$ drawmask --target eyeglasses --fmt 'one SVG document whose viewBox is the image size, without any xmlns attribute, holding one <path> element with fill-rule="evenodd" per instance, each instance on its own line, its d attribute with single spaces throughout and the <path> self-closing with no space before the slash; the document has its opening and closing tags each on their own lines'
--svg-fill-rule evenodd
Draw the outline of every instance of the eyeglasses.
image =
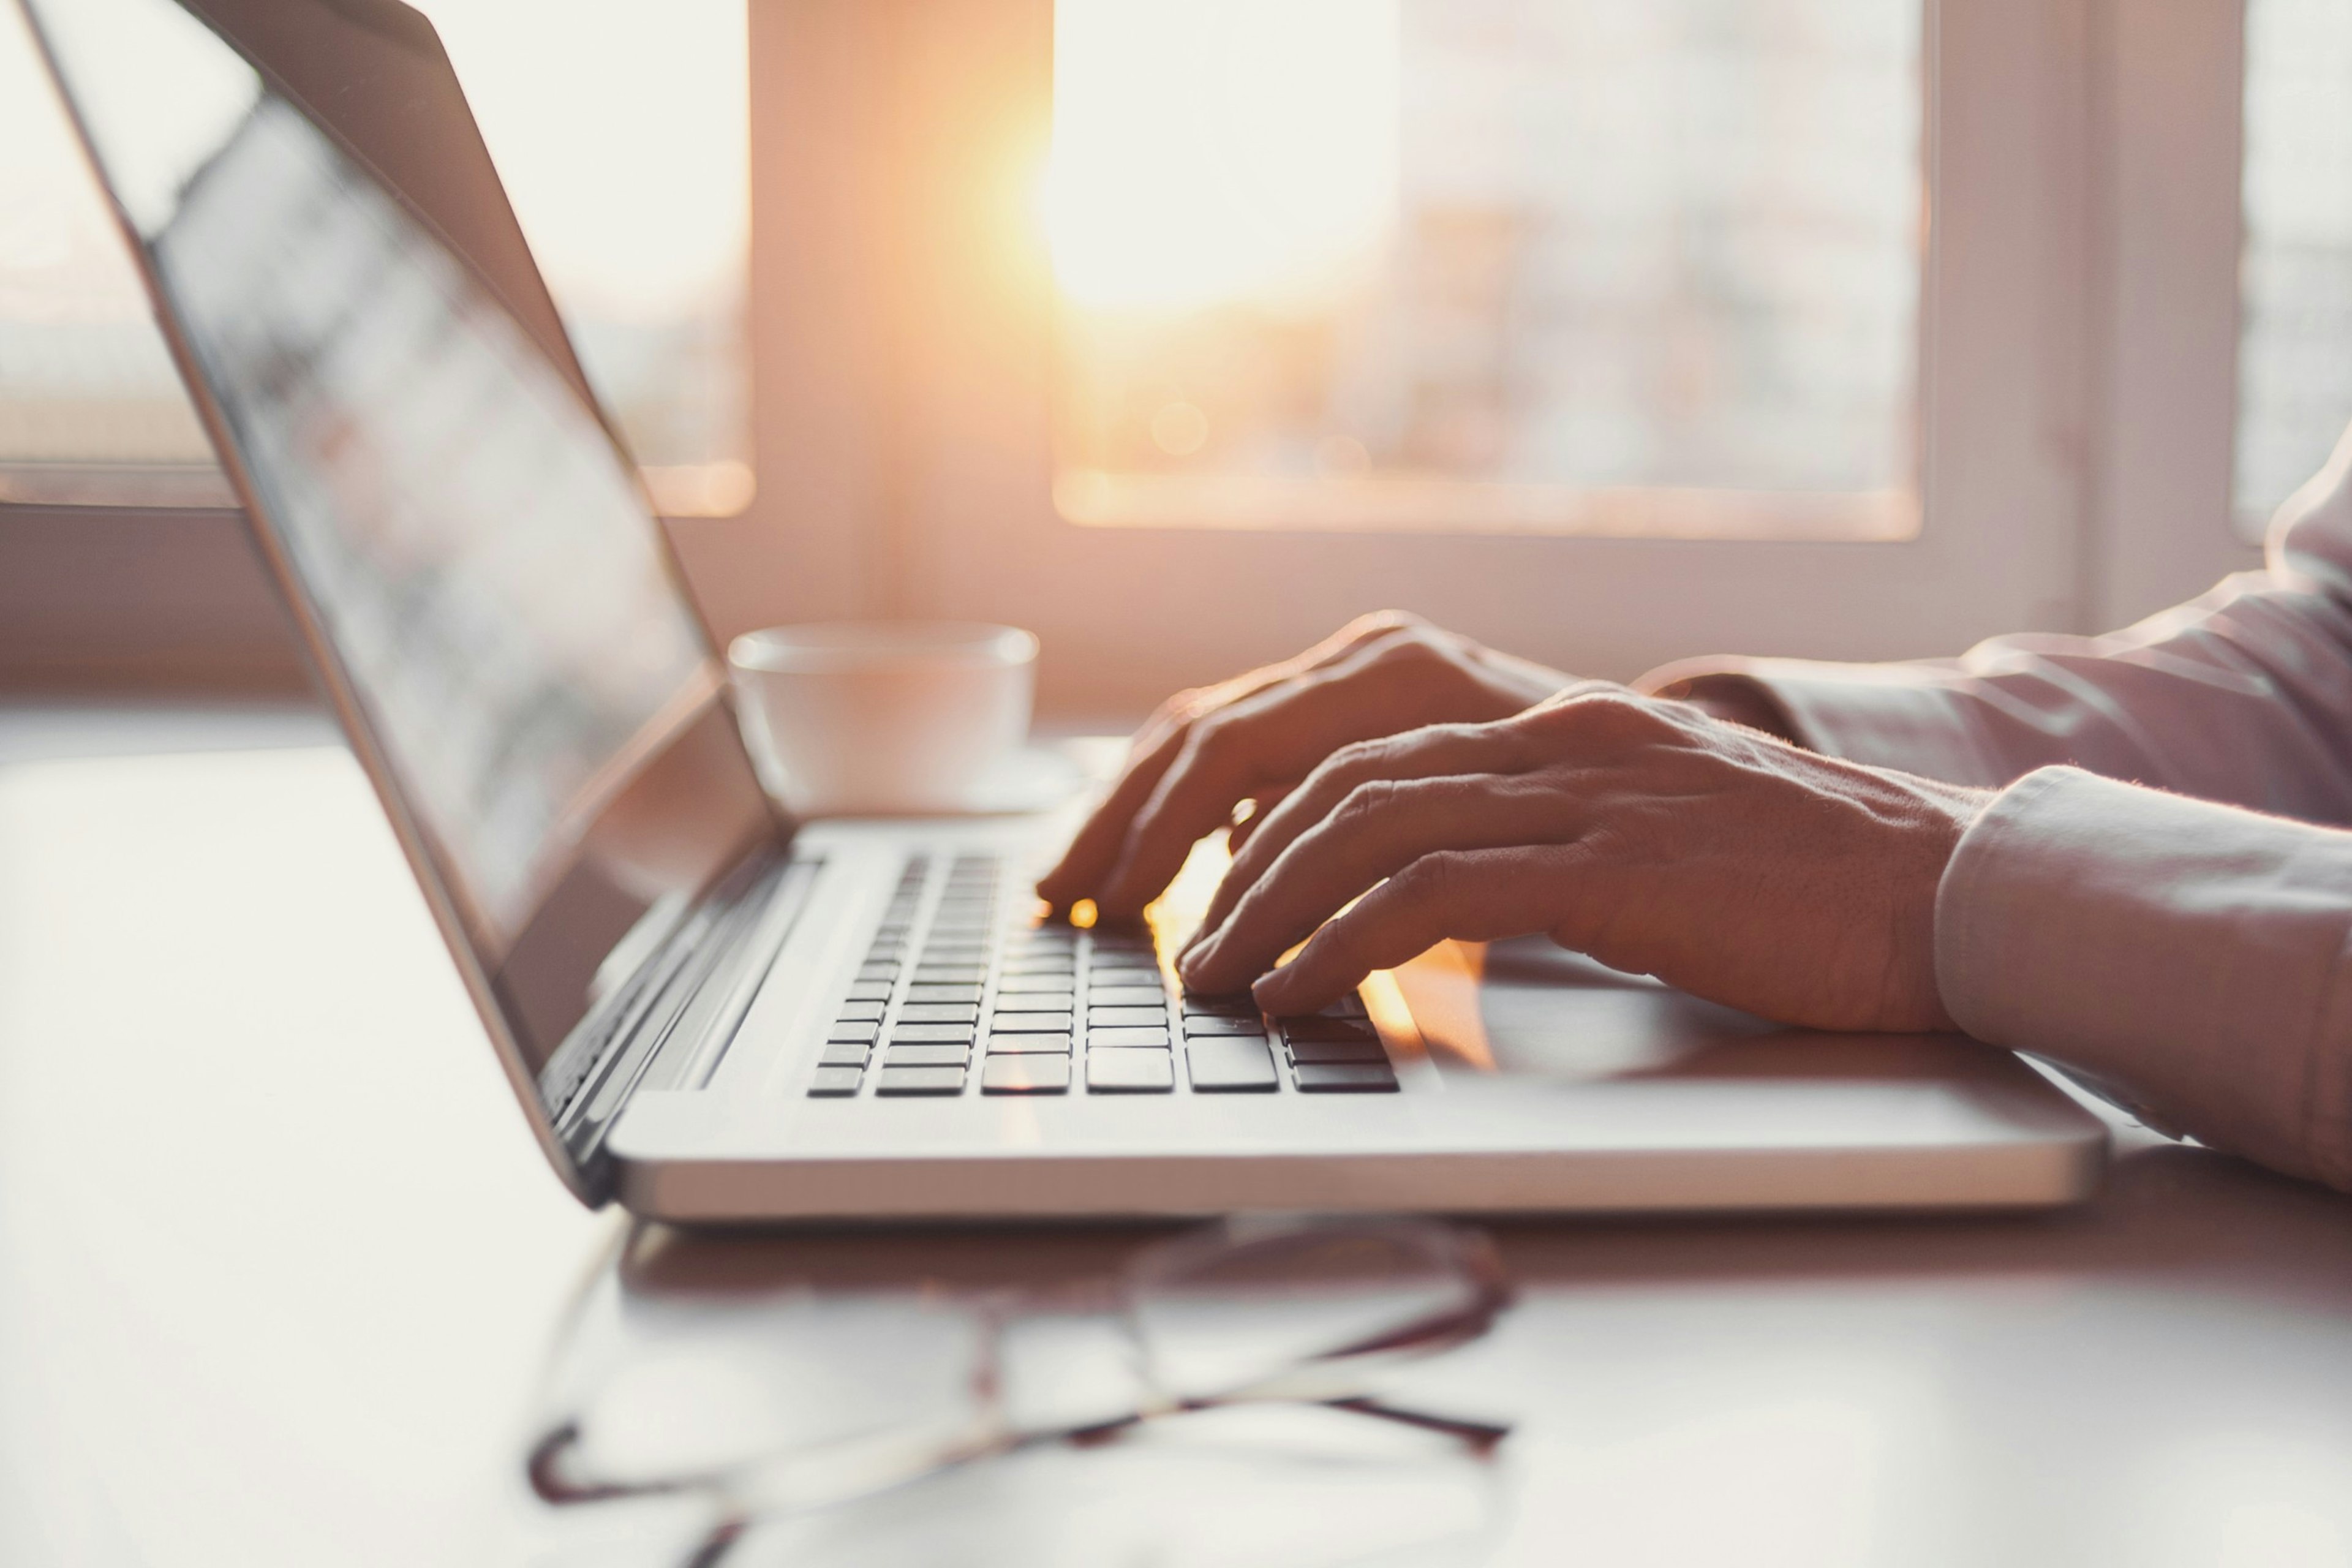
<svg viewBox="0 0 2352 1568">
<path fill-rule="evenodd" d="M 876 1356 L 869 1371 L 884 1380 L 934 1372 L 950 1395 L 820 1429 L 724 1437 L 713 1454 L 709 1422 L 671 1397 L 669 1425 L 689 1430 L 706 1453 L 685 1462 L 648 1458 L 627 1401 L 608 1382 L 549 1425 L 528 1452 L 527 1479 L 539 1499 L 562 1509 L 635 1499 L 699 1499 L 710 1521 L 685 1560 L 699 1568 L 720 1562 L 758 1525 L 838 1507 L 981 1463 L 1039 1450 L 1106 1447 L 1177 1417 L 1253 1407 L 1318 1408 L 1423 1434 L 1475 1465 L 1490 1462 L 1510 1427 L 1402 1405 L 1381 1393 L 1393 1370 L 1471 1342 L 1487 1332 L 1511 1301 L 1509 1282 L 1489 1237 L 1474 1230 L 1419 1220 L 1251 1217 L 1223 1221 L 1142 1249 L 1113 1282 L 1055 1291 L 994 1291 L 952 1304 L 948 1335 L 883 1334 L 872 1342 L 907 1348 Z M 1070 1346 L 1071 1336 L 1022 1331 L 1083 1321 L 1108 1330 L 1120 1387 L 1024 1352 Z M 794 1348 L 793 1365 L 856 1378 L 819 1341 Z M 1053 1384 L 1061 1408 L 1022 1397 L 1016 1384 Z M 790 1390 L 752 1394 L 751 1404 L 791 1404 Z M 850 1319 L 873 1328 L 879 1308 L 868 1304 Z"/>
</svg>

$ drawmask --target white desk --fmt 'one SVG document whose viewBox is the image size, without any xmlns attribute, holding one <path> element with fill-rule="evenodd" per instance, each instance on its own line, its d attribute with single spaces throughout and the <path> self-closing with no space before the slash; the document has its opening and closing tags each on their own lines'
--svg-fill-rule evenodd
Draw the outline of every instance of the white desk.
<svg viewBox="0 0 2352 1568">
<path fill-rule="evenodd" d="M 772 1291 L 899 1293 L 1085 1275 L 1110 1268 L 1137 1240 L 1118 1232 L 712 1238 L 637 1234 L 575 1207 L 540 1164 L 356 770 L 299 716 L 0 712 L 0 1561 L 11 1564 L 396 1564 L 511 1559 L 594 1543 L 572 1525 L 546 1537 L 516 1501 L 515 1453 L 566 1304 L 625 1240 L 632 1303 L 757 1310 Z M 1500 1561 L 1622 1563 L 2352 1564 L 2352 1201 L 2131 1136 L 2103 1198 L 2080 1214 L 2017 1221 L 1556 1224 L 1499 1231 L 1525 1298 L 1492 1338 L 1422 1374 L 1435 1394 L 1519 1419 L 1506 1453 Z M 259 742 L 271 751 L 90 755 Z M 1013 1508 L 1021 1478 L 965 1479 Z"/>
</svg>

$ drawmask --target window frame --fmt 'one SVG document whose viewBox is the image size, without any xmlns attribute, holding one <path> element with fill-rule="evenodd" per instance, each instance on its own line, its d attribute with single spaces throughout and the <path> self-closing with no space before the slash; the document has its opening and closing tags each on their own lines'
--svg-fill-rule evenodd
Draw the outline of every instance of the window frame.
<svg viewBox="0 0 2352 1568">
<path fill-rule="evenodd" d="M 1923 531 L 1916 542 L 1871 544 L 1089 529 L 1060 521 L 1050 503 L 1050 300 L 1040 244 L 1018 238 L 1024 192 L 1005 173 L 1042 160 L 1050 107 L 1051 0 L 751 0 L 753 503 L 739 516 L 671 521 L 671 537 L 718 638 L 773 621 L 883 615 L 957 615 L 1024 623 L 1045 634 L 1045 702 L 1065 715 L 1131 716 L 1166 690 L 1290 651 L 1353 612 L 1397 602 L 1504 645 L 1593 675 L 1625 676 L 1671 656 L 1723 648 L 1861 659 L 1940 654 L 2003 630 L 2097 630 L 2163 606 L 2257 559 L 2231 530 L 2242 10 L 2240 0 L 1989 0 L 1925 6 L 1932 226 L 1922 298 Z M 0 686 L 294 690 L 303 680 L 277 600 L 236 510 L 0 504 Z"/>
<path fill-rule="evenodd" d="M 2239 330 L 2244 67 L 2244 0 L 2170 0 L 2159 6 L 2096 0 L 2091 102 L 2099 163 L 2090 186 L 2097 219 L 2090 260 L 2095 331 L 2090 409 L 2092 488 L 2080 528 L 2080 630 L 2116 628 L 2200 593 L 2227 573 L 2259 567 L 2263 552 L 2237 532 L 2233 495 Z"/>
<path fill-rule="evenodd" d="M 1926 171 L 1933 212 L 1922 286 L 1921 533 L 1914 542 L 1862 543 L 1085 528 L 1060 521 L 1050 501 L 1051 294 L 1040 244 L 1013 241 L 1015 172 L 1040 158 L 1050 121 L 1051 0 L 754 0 L 754 371 L 761 498 L 779 614 L 940 616 L 1011 621 L 1042 633 L 1045 705 L 1065 711 L 1131 715 L 1163 692 L 1291 651 L 1357 612 L 1393 603 L 1565 668 L 1621 679 L 1674 657 L 1722 649 L 1862 659 L 1952 654 L 1987 634 L 2095 629 L 2198 588 L 2245 555 L 2229 538 L 2225 487 L 2232 371 L 2212 351 L 2234 340 L 2235 298 L 2215 317 L 2214 267 L 2234 273 L 2237 16 L 2234 0 L 2135 8 L 2117 0 L 1925 0 Z M 2187 146 L 2197 153 L 2190 189 L 2166 189 L 2158 174 Z"/>
</svg>

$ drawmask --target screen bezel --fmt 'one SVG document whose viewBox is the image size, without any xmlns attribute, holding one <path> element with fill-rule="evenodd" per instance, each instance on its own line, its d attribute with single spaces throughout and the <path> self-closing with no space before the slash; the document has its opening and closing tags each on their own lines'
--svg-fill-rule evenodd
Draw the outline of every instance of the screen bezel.
<svg viewBox="0 0 2352 1568">
<path fill-rule="evenodd" d="M 706 784 L 723 793 L 674 808 L 741 819 L 744 833 L 697 876 L 691 896 L 699 897 L 747 860 L 787 847 L 795 826 L 761 787 L 740 737 L 722 663 L 633 460 L 586 380 L 520 229 L 445 50 L 428 19 L 395 0 L 271 0 L 228 25 L 215 0 L 162 0 L 178 6 L 237 56 L 446 251 L 547 359 L 611 445 L 656 537 L 659 566 L 693 625 L 715 679 L 619 787 L 592 815 L 596 825 L 619 813 L 639 784 L 662 773 L 673 801 Z M 497 963 L 482 949 L 443 869 L 445 855 L 437 837 L 408 805 L 397 773 L 303 578 L 288 553 L 182 321 L 148 241 L 120 200 L 77 97 L 33 0 L 17 0 L 84 154 L 130 250 L 165 344 L 246 517 L 247 530 L 289 607 L 308 662 L 387 816 L 534 1136 L 564 1185 L 585 1203 L 603 1203 L 610 1189 L 601 1172 L 585 1167 L 559 1135 L 520 1023 L 505 1001 L 519 978 L 507 972 L 530 930 L 549 914 L 554 893 L 539 905 Z M 473 202 L 465 222 L 478 243 L 463 245 L 409 186 L 388 174 L 338 118 L 324 113 L 276 67 L 267 27 L 299 30 L 312 6 L 401 49 L 446 89 L 446 103 L 427 107 L 463 144 L 457 188 Z M 575 866 L 596 834 L 593 825 L 571 851 Z M 290 54 L 317 43 L 310 37 L 282 40 Z M 479 252 L 495 250 L 499 277 Z M 544 1059 L 562 1043 L 545 1042 Z"/>
</svg>

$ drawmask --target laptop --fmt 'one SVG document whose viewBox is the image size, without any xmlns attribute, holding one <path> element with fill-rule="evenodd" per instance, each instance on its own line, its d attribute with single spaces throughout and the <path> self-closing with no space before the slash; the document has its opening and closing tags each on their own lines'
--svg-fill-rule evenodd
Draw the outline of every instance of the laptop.
<svg viewBox="0 0 2352 1568">
<path fill-rule="evenodd" d="M 1181 889 L 1145 929 L 1081 929 L 1044 918 L 1027 887 L 1070 826 L 1066 814 L 794 823 L 764 794 L 735 723 L 727 681 L 626 456 L 580 368 L 431 26 L 395 0 L 20 0 L 142 268 L 164 332 L 356 753 L 373 781 L 535 1136 L 578 1197 L 684 1222 L 1170 1215 L 1252 1210 L 1622 1211 L 1660 1209 L 2037 1207 L 2084 1196 L 2102 1165 L 2104 1126 L 2014 1058 L 1957 1039 L 1825 1037 L 1780 1029 L 1528 942 L 1438 950 L 1315 1017 L 1267 1019 L 1245 998 L 1184 995 L 1166 960 L 1184 930 Z"/>
</svg>

